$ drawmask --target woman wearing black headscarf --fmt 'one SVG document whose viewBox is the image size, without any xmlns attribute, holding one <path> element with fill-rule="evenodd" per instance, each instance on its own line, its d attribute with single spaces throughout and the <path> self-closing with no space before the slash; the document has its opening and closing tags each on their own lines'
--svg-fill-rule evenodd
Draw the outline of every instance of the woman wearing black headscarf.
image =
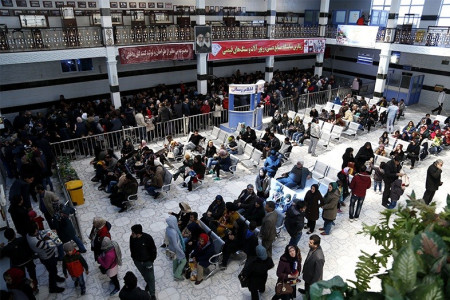
<svg viewBox="0 0 450 300">
<path fill-rule="evenodd" d="M 314 231 L 316 223 L 319 217 L 319 207 L 323 205 L 323 198 L 321 193 L 320 193 L 318 184 L 313 184 L 310 189 L 306 194 L 304 199 L 306 206 L 305 217 L 307 218 L 308 222 L 306 227 L 308 228 L 307 234 L 311 234 Z"/>
<path fill-rule="evenodd" d="M 354 149 L 350 147 L 346 149 L 345 152 L 342 157 L 343 161 L 341 169 L 348 167 L 348 163 L 351 162 L 355 162 L 355 157 L 354 159 L 353 153 Z"/>
<path fill-rule="evenodd" d="M 291 245 L 287 245 L 285 249 L 284 253 L 280 258 L 276 273 L 278 278 L 277 284 L 282 283 L 287 283 L 291 285 L 293 289 L 292 294 L 276 294 L 271 300 L 280 299 L 287 300 L 296 298 L 296 283 L 300 280 L 296 279 L 300 276 L 301 270 L 301 265 L 302 259 L 300 249 L 296 246 Z"/>
<path fill-rule="evenodd" d="M 356 172 L 359 172 L 360 171 L 360 167 L 365 164 L 365 162 L 371 159 L 372 158 L 374 158 L 374 153 L 370 142 L 366 142 L 359 150 L 355 158 L 355 166 Z"/>
</svg>

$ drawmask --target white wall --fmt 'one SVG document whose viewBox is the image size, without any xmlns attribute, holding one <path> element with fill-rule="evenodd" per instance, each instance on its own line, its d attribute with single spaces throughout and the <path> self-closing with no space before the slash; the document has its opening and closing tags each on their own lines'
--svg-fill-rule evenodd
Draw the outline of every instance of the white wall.
<svg viewBox="0 0 450 300">
<path fill-rule="evenodd" d="M 426 55 L 407 53 L 401 53 L 400 58 L 399 65 L 410 66 L 417 68 L 431 69 L 437 71 L 441 71 L 450 72 L 450 67 L 447 65 L 442 65 L 442 60 L 448 59 L 448 57 Z M 379 67 L 372 65 L 366 65 L 340 60 L 334 60 L 333 62 L 331 58 L 324 61 L 324 67 L 333 68 L 335 73 L 339 73 L 340 70 L 357 73 L 362 75 L 364 82 L 364 75 L 376 76 Z M 450 88 L 450 76 L 439 75 L 421 72 L 390 68 L 389 71 L 400 74 L 403 72 L 409 72 L 414 74 L 412 75 L 420 75 L 425 74 L 423 85 L 434 87 L 436 84 L 443 85 L 447 88 Z M 374 55 L 374 61 L 379 61 L 379 50 L 371 49 L 363 49 L 351 47 L 344 47 L 332 46 L 331 57 L 333 57 L 333 53 L 336 53 L 336 56 L 342 56 L 356 59 L 358 52 L 363 53 L 369 53 Z M 436 106 L 437 92 L 432 91 L 422 90 L 419 103 L 428 106 Z"/>
</svg>

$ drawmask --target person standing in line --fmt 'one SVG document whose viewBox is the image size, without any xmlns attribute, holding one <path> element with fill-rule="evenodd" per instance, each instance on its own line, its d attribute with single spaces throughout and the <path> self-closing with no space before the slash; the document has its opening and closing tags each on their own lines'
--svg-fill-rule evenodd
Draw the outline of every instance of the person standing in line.
<svg viewBox="0 0 450 300">
<path fill-rule="evenodd" d="M 304 294 L 307 293 L 309 298 L 309 290 L 311 285 L 316 282 L 322 280 L 323 274 L 323 269 L 325 261 L 324 255 L 322 249 L 320 245 L 321 239 L 319 236 L 314 234 L 310 236 L 309 245 L 309 251 L 303 265 L 303 279 L 305 283 L 305 289 L 298 289 L 300 293 Z"/>
<path fill-rule="evenodd" d="M 290 242 L 289 240 L 289 245 L 297 246 L 301 238 L 304 225 L 305 212 L 306 206 L 304 201 L 298 201 L 295 205 L 291 205 L 286 213 L 285 226 L 287 231 L 291 237 Z"/>
<path fill-rule="evenodd" d="M 275 210 L 275 202 L 270 201 L 266 203 L 265 209 L 267 214 L 263 219 L 260 231 L 261 243 L 266 249 L 269 257 L 272 257 L 272 244 L 276 237 L 276 224 L 278 216 Z"/>
<path fill-rule="evenodd" d="M 318 118 L 314 118 L 311 124 L 310 135 L 310 144 L 308 149 L 308 153 L 312 155 L 313 157 L 317 157 L 316 153 L 315 152 L 316 147 L 321 134 L 321 132 L 318 122 L 319 124 L 319 120 Z"/>
<path fill-rule="evenodd" d="M 306 207 L 305 215 L 308 221 L 306 228 L 308 228 L 307 234 L 311 234 L 315 230 L 316 222 L 319 217 L 319 209 L 323 204 L 323 197 L 319 190 L 318 184 L 313 184 L 310 189 L 306 194 L 304 199 Z"/>
<path fill-rule="evenodd" d="M 35 292 L 39 292 L 37 279 L 36 272 L 36 266 L 33 260 L 33 253 L 30 248 L 27 241 L 26 236 L 21 236 L 17 237 L 15 231 L 11 228 L 6 228 L 4 232 L 4 237 L 8 240 L 8 244 L 0 243 L 0 258 L 9 257 L 10 261 L 10 266 L 18 268 L 25 272 L 25 267 L 30 277 L 33 282 Z"/>
<path fill-rule="evenodd" d="M 433 114 L 436 110 L 437 112 L 437 114 L 440 115 L 443 108 L 443 106 L 446 96 L 446 89 L 443 89 L 443 90 L 439 92 L 437 101 L 439 106 L 431 111 Z"/>
<path fill-rule="evenodd" d="M 131 256 L 135 265 L 143 277 L 146 282 L 145 290 L 150 294 L 152 300 L 156 299 L 155 292 L 155 285 L 154 266 L 153 264 L 157 256 L 157 250 L 152 236 L 148 234 L 143 232 L 141 224 L 136 224 L 131 227 L 130 248 Z"/>
<path fill-rule="evenodd" d="M 65 289 L 57 286 L 57 282 L 63 282 L 65 281 L 64 277 L 58 276 L 57 264 L 58 260 L 57 255 L 58 252 L 55 244 L 50 242 L 50 238 L 47 236 L 42 236 L 39 232 L 36 224 L 33 224 L 30 228 L 27 236 L 27 240 L 31 250 L 37 254 L 41 262 L 45 267 L 49 274 L 49 293 L 62 293 Z"/>
<path fill-rule="evenodd" d="M 360 213 L 366 194 L 367 189 L 371 188 L 371 181 L 370 174 L 366 172 L 366 167 L 364 164 L 360 169 L 360 173 L 356 174 L 350 184 L 350 188 L 352 191 L 352 195 L 350 201 L 349 214 L 350 222 L 358 220 Z M 355 210 L 355 202 L 357 202 L 356 211 Z"/>
<path fill-rule="evenodd" d="M 394 99 L 389 107 L 388 107 L 386 112 L 387 116 L 387 130 L 391 135 L 394 130 L 394 125 L 395 119 L 398 113 L 399 109 L 397 105 L 397 101 L 395 100 Z"/>
<path fill-rule="evenodd" d="M 382 206 L 388 208 L 389 203 L 389 199 L 391 191 L 391 186 L 394 181 L 399 177 L 404 175 L 405 174 L 400 172 L 401 168 L 400 161 L 398 156 L 395 156 L 393 159 L 386 163 L 383 170 L 384 170 L 383 180 L 385 185 L 382 198 Z"/>
<path fill-rule="evenodd" d="M 426 184 L 426 188 L 425 192 L 423 196 L 423 199 L 428 206 L 431 202 L 433 198 L 435 193 L 438 189 L 443 183 L 441 180 L 441 178 L 443 162 L 441 159 L 437 159 L 427 170 Z"/>
<path fill-rule="evenodd" d="M 134 274 L 133 272 L 129 271 L 125 274 L 124 279 L 124 285 L 122 289 L 119 294 L 119 299 L 122 300 L 151 300 L 150 295 L 139 287 L 137 285 L 137 278 Z"/>
<path fill-rule="evenodd" d="M 183 237 L 179 229 L 176 217 L 172 215 L 166 218 L 167 225 L 165 236 L 165 244 L 168 245 L 168 249 L 176 254 L 173 260 L 173 275 L 175 280 L 184 280 L 184 277 L 182 276 L 182 272 L 186 263 L 186 259 L 185 250 L 186 248 Z"/>
<path fill-rule="evenodd" d="M 274 267 L 273 259 L 267 255 L 267 250 L 261 245 L 256 246 L 256 258 L 254 257 L 248 259 L 241 273 L 249 280 L 248 284 L 248 288 L 251 294 L 251 300 L 259 300 L 260 298 L 259 293 L 264 293 L 267 280 L 268 276 L 268 270 Z"/>
</svg>

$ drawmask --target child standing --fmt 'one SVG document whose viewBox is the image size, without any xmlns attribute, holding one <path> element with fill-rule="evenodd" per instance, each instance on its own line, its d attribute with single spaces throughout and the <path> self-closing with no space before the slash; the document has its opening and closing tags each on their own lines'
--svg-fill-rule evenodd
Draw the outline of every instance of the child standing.
<svg viewBox="0 0 450 300">
<path fill-rule="evenodd" d="M 397 179 L 392 183 L 391 188 L 390 199 L 391 201 L 388 207 L 388 209 L 393 209 L 395 208 L 398 201 L 406 188 L 406 185 L 402 183 L 402 181 L 401 179 Z"/>
<path fill-rule="evenodd" d="M 384 174 L 384 170 L 385 162 L 381 162 L 380 165 L 381 166 L 375 166 L 373 167 L 374 173 L 374 191 L 377 192 L 377 186 L 379 189 L 379 194 L 382 194 L 382 179 Z"/>
<path fill-rule="evenodd" d="M 65 253 L 63 261 L 63 272 L 65 277 L 68 278 L 67 272 L 69 273 L 75 283 L 75 287 L 80 286 L 81 290 L 81 295 L 84 295 L 86 292 L 86 287 L 83 272 L 84 270 L 86 274 L 89 274 L 88 266 L 85 260 L 77 250 L 75 250 L 73 242 L 69 241 L 63 245 Z"/>
</svg>

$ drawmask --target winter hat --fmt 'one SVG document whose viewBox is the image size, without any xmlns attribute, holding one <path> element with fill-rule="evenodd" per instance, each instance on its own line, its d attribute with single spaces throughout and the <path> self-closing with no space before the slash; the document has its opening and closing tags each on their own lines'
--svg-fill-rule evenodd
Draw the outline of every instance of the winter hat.
<svg viewBox="0 0 450 300">
<path fill-rule="evenodd" d="M 256 254 L 258 258 L 262 260 L 266 260 L 267 258 L 267 251 L 265 247 L 261 245 L 258 245 L 256 248 Z"/>
<path fill-rule="evenodd" d="M 102 241 L 101 248 L 101 250 L 107 250 L 113 246 L 112 243 L 111 239 L 107 237 L 104 237 Z"/>
<path fill-rule="evenodd" d="M 81 118 L 84 120 L 87 120 L 87 113 L 83 113 Z"/>
<path fill-rule="evenodd" d="M 73 251 L 74 250 L 74 246 L 72 241 L 71 241 L 64 243 L 63 247 L 64 251 L 64 252 L 68 253 Z"/>
<path fill-rule="evenodd" d="M 221 149 L 219 152 L 219 156 L 226 156 L 227 153 L 225 149 Z"/>
</svg>

